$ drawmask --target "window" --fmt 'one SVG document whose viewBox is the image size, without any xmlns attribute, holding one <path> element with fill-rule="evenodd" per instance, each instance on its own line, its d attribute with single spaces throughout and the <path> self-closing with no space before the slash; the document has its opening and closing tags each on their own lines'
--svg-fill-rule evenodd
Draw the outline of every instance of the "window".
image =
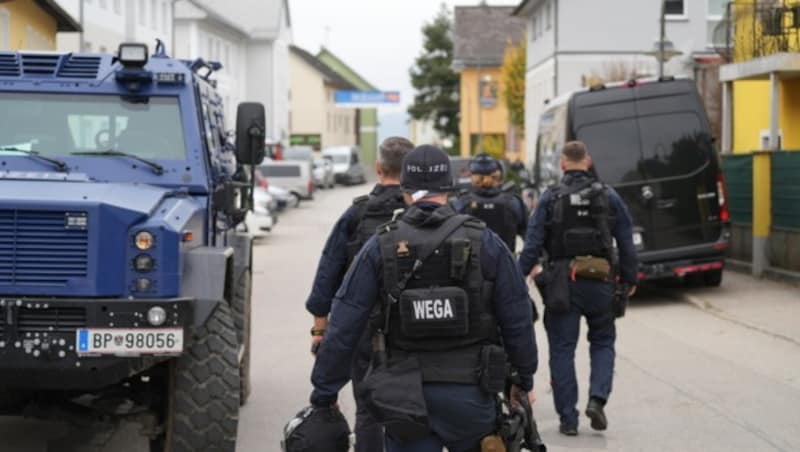
<svg viewBox="0 0 800 452">
<path fill-rule="evenodd" d="M 46 156 L 64 156 L 74 152 L 113 149 L 133 153 L 141 157 L 162 160 L 184 160 L 186 155 L 180 111 L 177 98 L 151 97 L 147 104 L 126 102 L 121 96 L 107 95 L 38 94 L 1 93 L 0 98 L 0 147 L 12 146 L 37 151 Z"/>
<path fill-rule="evenodd" d="M 670 16 L 686 17 L 685 0 L 665 0 L 665 14 Z"/>
<path fill-rule="evenodd" d="M 538 35 L 538 31 L 537 27 L 538 23 L 537 17 L 535 14 L 532 18 L 531 23 L 531 31 L 530 29 L 531 40 L 534 41 L 537 39 Z"/>
<path fill-rule="evenodd" d="M 207 48 L 206 55 L 205 55 L 207 59 L 212 60 L 213 58 L 213 38 L 208 36 L 207 41 Z"/>
<path fill-rule="evenodd" d="M 545 8 L 545 10 L 546 30 L 550 30 L 552 27 L 553 22 L 552 11 L 552 4 L 548 1 Z"/>
<path fill-rule="evenodd" d="M 708 0 L 708 16 L 711 17 L 719 18 L 725 15 L 727 11 L 727 5 L 730 0 Z"/>
<path fill-rule="evenodd" d="M 113 12 L 119 16 L 122 12 L 122 0 L 114 0 L 113 5 Z"/>
<path fill-rule="evenodd" d="M 223 59 L 222 57 L 224 67 L 228 70 L 230 70 L 230 46 L 227 42 L 224 46 L 224 50 Z"/>
<path fill-rule="evenodd" d="M 621 119 L 608 122 L 587 125 L 578 129 L 576 139 L 592 144 L 591 152 L 599 177 L 605 182 L 611 184 L 641 180 L 643 175 L 637 170 L 637 162 L 641 159 L 638 151 L 641 147 L 636 119 Z M 633 154 L 628 158 L 621 158 L 626 152 Z"/>
<path fill-rule="evenodd" d="M 146 1 L 144 0 L 139 0 L 139 9 L 138 13 L 139 17 L 139 24 L 142 26 L 146 25 Z"/>
<path fill-rule="evenodd" d="M 155 30 L 157 30 L 158 26 L 157 15 L 158 11 L 157 4 L 157 0 L 151 0 L 150 10 L 151 16 L 151 27 Z"/>
<path fill-rule="evenodd" d="M 100 8 L 103 9 L 107 9 L 108 5 L 107 4 L 107 0 L 99 0 L 98 3 Z"/>
<path fill-rule="evenodd" d="M 0 50 L 10 50 L 10 16 L 8 12 L 5 8 L 0 8 Z"/>
<path fill-rule="evenodd" d="M 290 165 L 277 165 L 265 164 L 258 167 L 259 172 L 263 177 L 270 178 L 293 177 L 301 177 L 301 169 L 299 165 L 292 164 Z"/>
</svg>

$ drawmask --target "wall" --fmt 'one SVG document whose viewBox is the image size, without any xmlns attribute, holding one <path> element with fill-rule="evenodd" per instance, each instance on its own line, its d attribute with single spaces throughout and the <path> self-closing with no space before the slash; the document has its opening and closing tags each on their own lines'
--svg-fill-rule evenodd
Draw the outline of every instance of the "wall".
<svg viewBox="0 0 800 452">
<path fill-rule="evenodd" d="M 152 53 L 155 48 L 157 38 L 164 42 L 168 52 L 172 52 L 172 35 L 173 25 L 171 0 L 166 0 L 128 0 L 84 0 L 84 48 L 80 50 L 80 33 L 58 33 L 58 50 L 68 52 L 92 52 L 115 53 L 121 42 L 138 42 L 147 44 Z M 80 0 L 59 0 L 59 4 L 78 21 L 80 17 Z"/>
<path fill-rule="evenodd" d="M 354 146 L 357 142 L 356 120 L 357 110 L 349 108 L 340 108 L 336 107 L 334 102 L 335 92 L 339 87 L 328 84 L 325 84 L 325 131 L 322 138 L 322 148 L 334 146 Z"/>
<path fill-rule="evenodd" d="M 733 97 L 734 101 L 733 122 L 733 147 L 734 153 L 747 153 L 757 150 L 763 150 L 762 133 L 768 133 L 770 113 L 769 109 L 770 85 L 767 80 L 750 80 L 733 82 Z M 779 125 L 782 136 L 782 148 L 788 150 L 800 150 L 800 129 L 796 125 L 800 117 L 800 80 L 794 79 L 785 79 L 780 81 L 779 92 Z"/>
<path fill-rule="evenodd" d="M 501 68 L 497 67 L 480 69 L 470 67 L 463 70 L 460 75 L 460 103 L 461 121 L 460 126 L 461 156 L 467 157 L 475 154 L 475 149 L 471 149 L 471 135 L 478 134 L 482 131 L 483 135 L 492 134 L 501 134 L 505 136 L 508 131 L 508 111 L 502 100 L 503 89 Z M 479 106 L 479 81 L 488 76 L 497 84 L 497 100 L 495 106 L 488 108 Z"/>
<path fill-rule="evenodd" d="M 31 0 L 17 0 L 0 4 L 0 27 L 5 28 L 6 24 L 10 27 L 6 30 L 0 29 L 0 46 L 7 47 L 1 50 L 55 50 L 57 24 L 56 20 L 44 11 Z"/>
<path fill-rule="evenodd" d="M 325 87 L 320 74 L 296 55 L 290 53 L 289 57 L 290 69 L 292 75 L 290 83 L 291 96 L 290 107 L 290 134 L 317 134 L 321 135 L 325 132 L 326 122 Z"/>
</svg>

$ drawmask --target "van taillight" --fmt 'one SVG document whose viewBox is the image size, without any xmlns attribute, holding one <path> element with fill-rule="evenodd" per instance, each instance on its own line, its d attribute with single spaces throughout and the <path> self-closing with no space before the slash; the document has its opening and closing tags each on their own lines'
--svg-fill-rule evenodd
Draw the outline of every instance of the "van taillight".
<svg viewBox="0 0 800 452">
<path fill-rule="evenodd" d="M 311 193 L 314 191 L 314 183 L 313 181 L 309 181 L 308 184 L 308 192 Z"/>
<path fill-rule="evenodd" d="M 262 189 L 267 189 L 269 188 L 268 181 L 265 179 L 261 179 L 258 184 Z"/>
<path fill-rule="evenodd" d="M 720 215 L 719 213 L 720 220 L 725 222 L 730 221 L 730 215 L 725 180 L 724 176 L 721 172 L 717 178 L 717 186 L 718 198 L 720 209 Z"/>
</svg>

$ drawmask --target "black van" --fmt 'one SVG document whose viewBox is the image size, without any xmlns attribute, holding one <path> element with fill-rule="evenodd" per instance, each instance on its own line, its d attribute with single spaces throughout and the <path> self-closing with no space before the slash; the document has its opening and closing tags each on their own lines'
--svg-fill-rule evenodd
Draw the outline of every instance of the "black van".
<svg viewBox="0 0 800 452">
<path fill-rule="evenodd" d="M 560 149 L 566 141 L 580 140 L 586 143 L 594 160 L 595 170 L 600 179 L 614 188 L 628 204 L 635 223 L 634 241 L 638 249 L 641 263 L 640 278 L 647 279 L 694 275 L 710 287 L 721 284 L 724 256 L 730 241 L 729 220 L 724 179 L 705 111 L 693 81 L 685 79 L 635 80 L 573 93 L 552 101 L 541 117 L 537 142 L 534 182 L 540 191 L 556 182 L 561 176 L 559 163 Z"/>
</svg>

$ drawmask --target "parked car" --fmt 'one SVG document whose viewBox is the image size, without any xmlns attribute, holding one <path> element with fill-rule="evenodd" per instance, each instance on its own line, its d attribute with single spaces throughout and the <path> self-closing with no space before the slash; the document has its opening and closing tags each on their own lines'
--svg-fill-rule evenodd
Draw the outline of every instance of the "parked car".
<svg viewBox="0 0 800 452">
<path fill-rule="evenodd" d="M 335 185 L 333 165 L 330 159 L 326 158 L 315 158 L 313 162 L 313 171 L 315 186 L 321 188 L 333 188 Z"/>
<path fill-rule="evenodd" d="M 627 203 L 635 223 L 634 241 L 639 251 L 641 277 L 648 279 L 692 275 L 703 279 L 705 285 L 716 286 L 721 283 L 726 251 L 730 243 L 729 213 L 724 179 L 705 111 L 694 82 L 686 79 L 663 79 L 634 81 L 578 91 L 555 100 L 540 118 L 533 182 L 540 191 L 560 178 L 559 151 L 567 140 L 580 140 L 586 143 L 594 160 L 594 169 L 601 180 L 614 187 Z"/>
<path fill-rule="evenodd" d="M 276 185 L 282 187 L 295 194 L 298 198 L 309 200 L 313 198 L 314 184 L 312 173 L 311 162 L 299 161 L 266 161 L 258 167 L 258 172 L 267 180 L 270 185 Z"/>
<path fill-rule="evenodd" d="M 335 182 L 347 185 L 362 184 L 366 182 L 366 177 L 364 169 L 360 162 L 358 148 L 351 146 L 328 147 L 322 151 L 323 157 L 330 158 L 333 164 L 334 176 Z"/>
<path fill-rule="evenodd" d="M 304 161 L 313 162 L 314 159 L 313 148 L 309 146 L 291 146 L 284 151 L 282 155 L 282 160 L 291 161 Z"/>
<path fill-rule="evenodd" d="M 293 193 L 281 187 L 273 185 L 269 185 L 267 191 L 275 198 L 278 207 L 278 211 L 282 211 L 287 207 L 298 207 L 300 203 L 300 197 Z"/>
</svg>

